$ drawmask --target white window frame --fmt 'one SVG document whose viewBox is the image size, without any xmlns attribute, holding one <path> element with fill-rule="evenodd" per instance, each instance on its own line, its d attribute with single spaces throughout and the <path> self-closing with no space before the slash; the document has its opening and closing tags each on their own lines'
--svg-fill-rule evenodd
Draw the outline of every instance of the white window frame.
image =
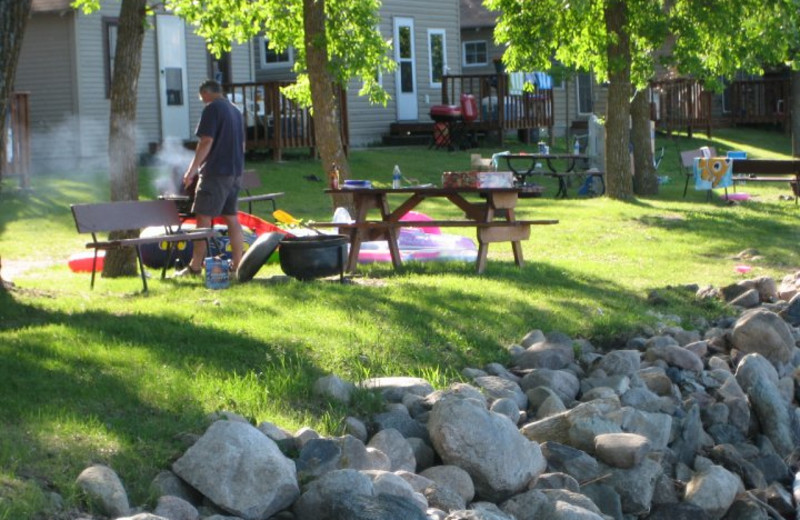
<svg viewBox="0 0 800 520">
<path fill-rule="evenodd" d="M 576 77 L 575 83 L 576 89 L 576 108 L 578 115 L 592 115 L 594 106 L 592 106 L 590 112 L 581 111 L 580 100 L 581 100 L 580 81 L 580 75 L 586 75 L 589 80 L 589 98 L 593 104 L 594 103 L 593 96 L 593 77 L 591 73 L 586 73 L 580 72 Z"/>
<path fill-rule="evenodd" d="M 260 47 L 260 69 L 270 69 L 289 68 L 294 65 L 294 52 L 292 47 L 289 47 L 286 51 L 288 58 L 286 61 L 267 63 L 266 59 L 268 48 L 269 38 L 263 36 L 258 39 Z"/>
<path fill-rule="evenodd" d="M 448 69 L 447 62 L 446 29 L 428 29 L 427 33 L 429 70 L 429 83 L 431 87 L 441 87 L 442 83 L 441 81 L 435 81 L 434 78 L 433 50 L 432 41 L 432 36 L 441 36 L 442 54 L 442 68 L 441 75 L 445 75 Z"/>
<path fill-rule="evenodd" d="M 468 68 L 471 67 L 478 67 L 487 65 L 488 63 L 489 46 L 486 40 L 471 40 L 462 42 L 462 67 Z M 477 45 L 480 44 L 484 45 L 486 59 L 482 62 L 467 63 L 467 47 L 470 45 Z"/>
</svg>

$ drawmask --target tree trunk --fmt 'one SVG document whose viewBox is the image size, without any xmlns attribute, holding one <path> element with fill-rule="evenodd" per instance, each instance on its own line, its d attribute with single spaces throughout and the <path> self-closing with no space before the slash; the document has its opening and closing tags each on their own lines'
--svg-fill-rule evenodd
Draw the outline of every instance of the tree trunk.
<svg viewBox="0 0 800 520">
<path fill-rule="evenodd" d="M 607 49 L 607 56 L 609 64 L 609 83 L 606 122 L 606 193 L 610 198 L 626 200 L 633 197 L 633 185 L 629 149 L 630 136 L 629 135 L 631 82 L 630 77 L 630 41 L 626 26 L 625 0 L 612 0 L 605 11 L 607 33 L 612 40 Z"/>
<path fill-rule="evenodd" d="M 0 74 L 0 177 L 1 179 L 6 165 L 6 144 L 7 130 L 5 124 L 9 108 L 10 95 L 14 85 L 15 74 L 26 26 L 31 10 L 32 0 L 0 0 L 0 70 L 3 74 Z"/>
<path fill-rule="evenodd" d="M 634 169 L 633 188 L 636 195 L 641 196 L 658 194 L 658 179 L 656 173 L 651 142 L 651 130 L 650 107 L 647 89 L 637 91 L 631 104 L 632 138 L 634 150 Z"/>
<path fill-rule="evenodd" d="M 146 0 L 123 0 L 120 9 L 119 24 L 110 97 L 109 167 L 110 175 L 110 195 L 112 201 L 138 200 L 138 166 L 136 144 L 136 119 L 138 80 L 141 67 L 142 52 L 146 23 Z M 135 252 L 129 248 L 108 251 L 104 261 L 103 276 L 109 277 L 135 275 L 137 266 Z M 131 230 L 111 237 L 137 236 L 139 230 Z"/>
<path fill-rule="evenodd" d="M 792 153 L 793 157 L 800 157 L 800 71 L 791 71 L 791 103 L 790 112 L 791 124 L 792 146 Z"/>
<path fill-rule="evenodd" d="M 311 95 L 316 147 L 319 151 L 325 180 L 335 167 L 339 168 L 340 184 L 350 177 L 350 168 L 345 154 L 340 132 L 341 127 L 339 113 L 338 91 L 327 66 L 328 62 L 327 39 L 325 23 L 325 0 L 303 0 L 304 30 L 304 38 Z M 352 212 L 352 198 L 343 195 L 334 197 L 333 203 L 334 207 L 344 207 Z"/>
</svg>

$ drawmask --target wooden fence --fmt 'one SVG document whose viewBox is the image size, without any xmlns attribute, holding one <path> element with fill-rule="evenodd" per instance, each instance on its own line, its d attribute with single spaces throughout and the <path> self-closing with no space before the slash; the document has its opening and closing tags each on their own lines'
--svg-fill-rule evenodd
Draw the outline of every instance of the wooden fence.
<svg viewBox="0 0 800 520">
<path fill-rule="evenodd" d="M 30 132 L 29 94 L 25 92 L 12 92 L 9 98 L 9 106 L 7 122 L 7 126 L 0 126 L 1 131 L 7 132 L 5 141 L 7 148 L 6 164 L 0 166 L 0 176 L 20 176 L 20 186 L 24 189 L 30 188 L 30 173 L 31 157 Z"/>
</svg>

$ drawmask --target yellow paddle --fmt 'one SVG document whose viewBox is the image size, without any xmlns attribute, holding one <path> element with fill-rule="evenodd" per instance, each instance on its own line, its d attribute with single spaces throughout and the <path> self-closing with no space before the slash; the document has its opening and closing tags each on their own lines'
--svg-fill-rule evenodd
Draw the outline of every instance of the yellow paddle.
<svg viewBox="0 0 800 520">
<path fill-rule="evenodd" d="M 314 228 L 302 223 L 300 220 L 294 217 L 290 214 L 282 210 L 278 209 L 273 212 L 273 216 L 275 220 L 283 224 L 299 226 L 313 231 L 319 235 L 323 235 L 324 234 Z"/>
</svg>

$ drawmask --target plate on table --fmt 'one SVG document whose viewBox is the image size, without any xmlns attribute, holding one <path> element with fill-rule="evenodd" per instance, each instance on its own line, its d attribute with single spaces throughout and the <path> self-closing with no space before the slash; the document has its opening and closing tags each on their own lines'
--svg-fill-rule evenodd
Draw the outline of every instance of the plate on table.
<svg viewBox="0 0 800 520">
<path fill-rule="evenodd" d="M 368 180 L 351 180 L 349 179 L 344 181 L 343 188 L 349 189 L 366 188 L 372 188 L 372 183 Z"/>
</svg>

